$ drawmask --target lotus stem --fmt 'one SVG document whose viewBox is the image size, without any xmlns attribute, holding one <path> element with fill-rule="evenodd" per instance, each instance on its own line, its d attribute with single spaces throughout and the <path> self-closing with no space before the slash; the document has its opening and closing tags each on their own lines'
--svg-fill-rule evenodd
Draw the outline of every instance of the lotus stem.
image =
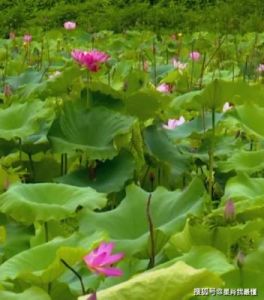
<svg viewBox="0 0 264 300">
<path fill-rule="evenodd" d="M 86 293 L 83 281 L 81 275 L 68 264 L 64 259 L 60 259 L 60 260 L 66 268 L 67 268 L 72 271 L 75 276 L 77 277 L 80 282 L 82 291 L 82 294 L 85 295 Z"/>
<path fill-rule="evenodd" d="M 153 39 L 153 60 L 154 76 L 154 84 L 156 88 L 157 86 L 157 68 L 156 53 L 156 46 L 155 39 Z"/>
<path fill-rule="evenodd" d="M 34 162 L 32 158 L 32 154 L 30 153 L 28 153 L 28 155 L 30 166 L 32 178 L 33 182 L 35 182 L 35 173 Z"/>
<path fill-rule="evenodd" d="M 150 269 L 154 267 L 155 265 L 155 244 L 154 231 L 154 227 L 152 218 L 150 208 L 151 204 L 152 194 L 150 193 L 148 198 L 147 205 L 147 211 L 146 209 L 147 214 L 147 218 L 149 227 L 150 239 L 150 254 L 149 263 L 147 269 Z"/>
<path fill-rule="evenodd" d="M 200 89 L 202 88 L 203 80 L 204 73 L 205 69 L 206 56 L 206 52 L 205 54 L 204 52 L 203 59 L 201 70 L 200 79 L 199 87 Z"/>
</svg>

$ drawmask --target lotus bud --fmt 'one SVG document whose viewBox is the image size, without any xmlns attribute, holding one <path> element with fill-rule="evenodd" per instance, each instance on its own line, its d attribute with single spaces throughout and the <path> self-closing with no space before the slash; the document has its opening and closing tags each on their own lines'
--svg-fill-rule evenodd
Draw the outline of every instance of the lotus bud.
<svg viewBox="0 0 264 300">
<path fill-rule="evenodd" d="M 189 54 L 190 59 L 194 61 L 198 61 L 199 60 L 201 56 L 199 52 L 198 51 L 194 51 Z"/>
<path fill-rule="evenodd" d="M 235 207 L 234 202 L 230 199 L 226 202 L 224 210 L 224 217 L 226 221 L 232 221 L 235 217 Z"/>
<path fill-rule="evenodd" d="M 70 31 L 75 29 L 76 27 L 76 23 L 71 21 L 68 21 L 64 23 L 64 27 L 65 29 Z"/>
<path fill-rule="evenodd" d="M 96 293 L 94 293 L 88 297 L 87 300 L 97 300 L 97 298 Z"/>
</svg>

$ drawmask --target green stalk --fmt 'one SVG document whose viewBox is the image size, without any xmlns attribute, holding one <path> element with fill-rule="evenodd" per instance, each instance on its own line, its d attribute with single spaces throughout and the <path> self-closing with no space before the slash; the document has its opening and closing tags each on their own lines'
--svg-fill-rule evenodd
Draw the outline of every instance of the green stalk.
<svg viewBox="0 0 264 300">
<path fill-rule="evenodd" d="M 209 158 L 209 170 L 208 187 L 208 191 L 211 198 L 212 200 L 213 198 L 213 193 L 214 177 L 214 173 L 213 175 L 214 169 L 214 156 L 215 130 L 215 108 L 213 105 L 212 110 L 212 133 L 211 146 L 208 152 Z"/>
<path fill-rule="evenodd" d="M 86 293 L 83 281 L 81 275 L 68 264 L 64 259 L 60 259 L 60 260 L 66 268 L 67 268 L 72 271 L 75 276 L 77 277 L 80 282 L 81 287 L 82 291 L 82 295 L 85 295 Z"/>
<path fill-rule="evenodd" d="M 32 177 L 34 183 L 35 181 L 35 173 L 34 162 L 32 158 L 32 154 L 30 153 L 28 153 L 28 155 L 30 166 Z"/>
<path fill-rule="evenodd" d="M 153 59 L 154 75 L 154 84 L 156 88 L 157 86 L 157 69 L 156 54 L 156 46 L 155 39 L 153 39 Z"/>
<path fill-rule="evenodd" d="M 150 269 L 154 267 L 155 265 L 155 244 L 154 227 L 152 217 L 150 209 L 151 203 L 152 195 L 150 192 L 147 202 L 147 208 L 146 210 L 148 223 L 149 227 L 150 239 L 150 254 L 149 263 L 147 269 Z"/>
</svg>

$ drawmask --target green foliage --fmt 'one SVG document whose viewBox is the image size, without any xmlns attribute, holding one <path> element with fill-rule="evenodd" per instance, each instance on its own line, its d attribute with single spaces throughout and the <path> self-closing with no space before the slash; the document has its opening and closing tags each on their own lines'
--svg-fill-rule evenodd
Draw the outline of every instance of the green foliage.
<svg viewBox="0 0 264 300">
<path fill-rule="evenodd" d="M 7 35 L 10 30 L 27 31 L 27 27 L 38 26 L 45 30 L 60 26 L 67 20 L 74 20 L 78 22 L 81 27 L 89 31 L 112 30 L 121 32 L 125 29 L 132 28 L 147 28 L 159 31 L 161 27 L 179 31 L 187 31 L 210 30 L 226 32 L 253 31 L 261 31 L 264 25 L 262 20 L 263 4 L 262 0 L 244 0 L 240 1 L 222 0 L 195 1 L 185 0 L 176 0 L 166 1 L 162 0 L 152 1 L 127 1 L 123 0 L 117 1 L 104 0 L 99 2 L 95 0 L 91 1 L 83 0 L 78 0 L 66 1 L 62 0 L 56 1 L 52 0 L 38 1 L 27 0 L 22 2 L 1 0 L 0 7 L 3 17 L 1 33 Z"/>
</svg>

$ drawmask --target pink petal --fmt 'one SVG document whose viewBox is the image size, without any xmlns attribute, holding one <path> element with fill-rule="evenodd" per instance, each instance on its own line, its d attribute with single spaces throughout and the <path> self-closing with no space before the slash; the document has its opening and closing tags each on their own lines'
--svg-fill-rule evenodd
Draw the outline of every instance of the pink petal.
<svg viewBox="0 0 264 300">
<path fill-rule="evenodd" d="M 106 252 L 108 255 L 111 254 L 112 251 L 115 246 L 116 245 L 112 242 L 108 243 L 104 243 L 104 242 L 100 244 L 99 248 L 99 252 Z"/>
<path fill-rule="evenodd" d="M 122 270 L 118 268 L 105 267 L 101 267 L 97 269 L 98 273 L 108 276 L 111 276 L 116 277 L 121 276 L 123 275 L 123 271 Z"/>
<path fill-rule="evenodd" d="M 115 263 L 123 259 L 124 257 L 124 253 L 118 253 L 107 257 L 105 260 L 105 264 L 106 264 L 110 265 Z"/>
</svg>

